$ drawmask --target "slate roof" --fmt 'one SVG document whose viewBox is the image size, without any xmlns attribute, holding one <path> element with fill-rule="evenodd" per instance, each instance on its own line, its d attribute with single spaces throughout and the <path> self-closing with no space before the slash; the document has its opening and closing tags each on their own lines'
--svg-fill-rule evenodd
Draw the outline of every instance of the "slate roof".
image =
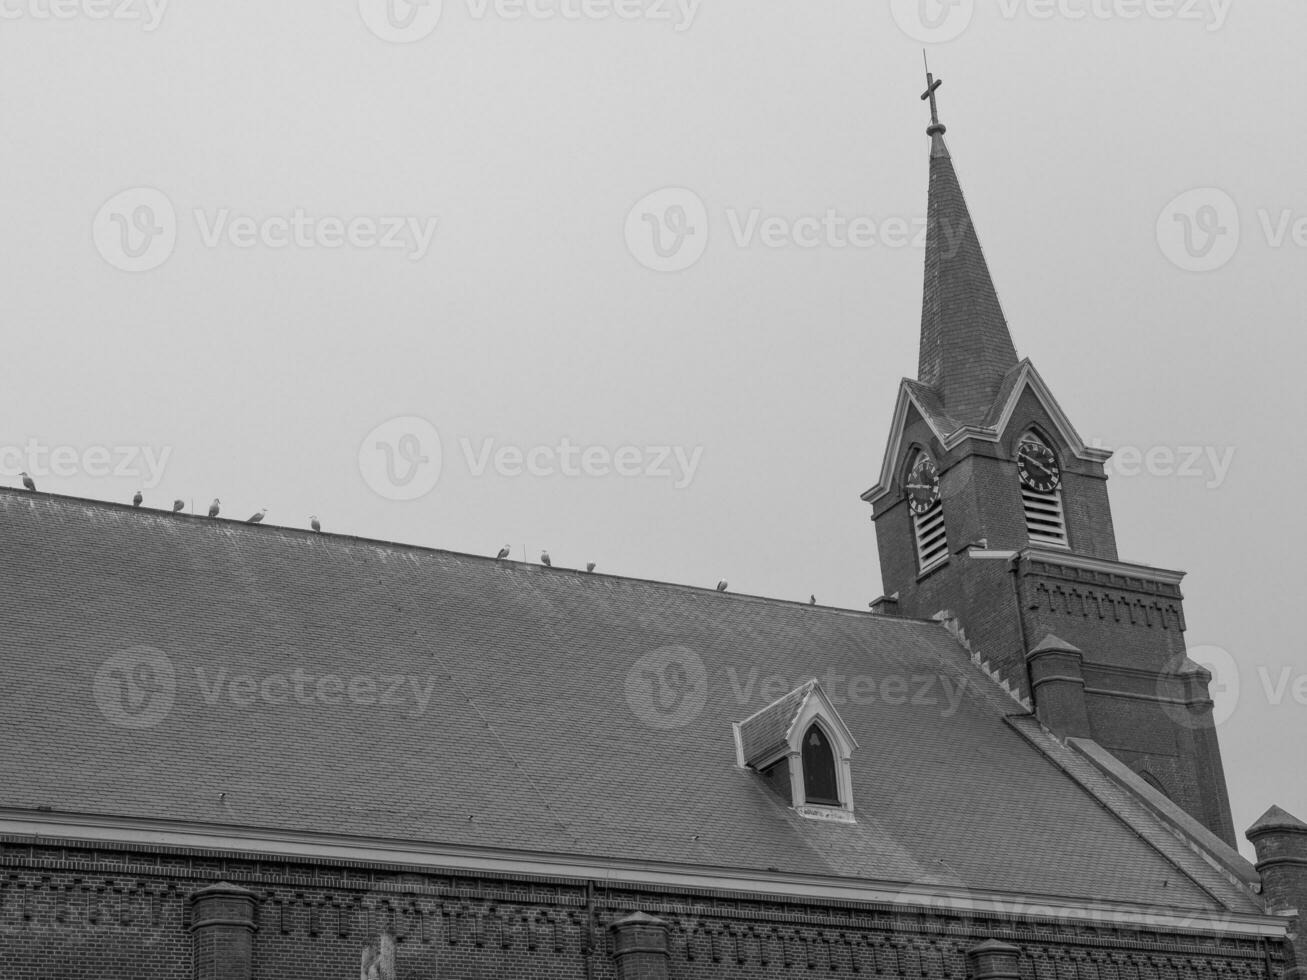
<svg viewBox="0 0 1307 980">
<path fill-rule="evenodd" d="M 1017 355 L 995 287 L 949 152 L 941 136 L 934 136 L 931 150 L 922 318 L 918 380 L 937 391 L 946 414 L 964 424 L 980 424 L 996 398 L 1007 372 L 1017 364 Z"/>
<path fill-rule="evenodd" d="M 940 625 L 360 540 L 0 490 L 0 616 L 5 650 L 0 680 L 0 807 L 184 821 L 720 868 L 834 876 L 863 882 L 944 883 L 979 890 L 1201 909 L 1258 907 L 1209 888 L 1101 802 L 1007 718 L 1022 709 L 988 679 Z M 851 761 L 856 825 L 801 819 L 752 772 L 737 766 L 732 726 L 766 706 L 769 677 L 796 685 L 817 676 L 860 745 Z M 122 653 L 145 647 L 161 652 L 173 679 L 171 699 L 157 663 L 124 680 Z M 146 728 L 115 724 L 156 708 Z"/>
</svg>

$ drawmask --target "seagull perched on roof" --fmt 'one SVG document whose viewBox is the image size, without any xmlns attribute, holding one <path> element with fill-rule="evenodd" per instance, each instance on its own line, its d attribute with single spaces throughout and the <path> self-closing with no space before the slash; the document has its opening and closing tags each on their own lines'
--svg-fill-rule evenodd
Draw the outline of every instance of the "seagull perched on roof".
<svg viewBox="0 0 1307 980">
<path fill-rule="evenodd" d="M 593 573 L 597 566 L 595 562 L 589 562 L 586 566 L 586 573 Z"/>
<path fill-rule="evenodd" d="M 511 555 L 511 546 L 507 545 L 497 552 L 496 560 L 505 560 Z"/>
<path fill-rule="evenodd" d="M 817 601 L 814 593 L 813 595 L 810 595 L 809 605 L 813 606 L 817 605 Z"/>
<path fill-rule="evenodd" d="M 173 504 L 172 509 L 173 513 L 180 513 L 185 507 L 185 501 L 181 499 L 176 499 Z"/>
<path fill-rule="evenodd" d="M 221 503 L 219 499 L 215 498 L 209 508 L 208 515 L 211 518 L 215 518 L 219 515 Z"/>
<path fill-rule="evenodd" d="M 246 520 L 248 524 L 257 524 L 262 522 L 267 512 L 266 506 Z"/>
<path fill-rule="evenodd" d="M 719 592 L 726 592 L 728 588 L 728 583 L 726 580 L 722 580 L 717 583 L 716 590 Z"/>
<path fill-rule="evenodd" d="M 29 491 L 36 491 L 36 485 L 33 479 L 24 471 L 19 474 L 22 479 L 23 486 Z"/>
<path fill-rule="evenodd" d="M 141 490 L 138 490 L 132 498 L 132 505 L 139 508 L 143 502 L 143 494 Z"/>
<path fill-rule="evenodd" d="M 548 567 L 552 567 L 552 560 L 547 550 L 541 552 L 541 563 Z"/>
<path fill-rule="evenodd" d="M 316 533 L 321 533 L 322 529 L 322 526 L 320 521 L 316 515 L 311 515 L 310 520 L 310 528 Z"/>
</svg>

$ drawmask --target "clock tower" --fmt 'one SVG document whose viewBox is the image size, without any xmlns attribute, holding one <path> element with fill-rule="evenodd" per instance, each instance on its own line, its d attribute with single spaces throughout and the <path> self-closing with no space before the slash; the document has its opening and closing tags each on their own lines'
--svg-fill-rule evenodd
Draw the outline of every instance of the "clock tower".
<svg viewBox="0 0 1307 980">
<path fill-rule="evenodd" d="M 1095 743 L 1227 843 L 1236 844 L 1209 693 L 1210 673 L 1186 657 L 1180 572 L 1119 561 L 1107 490 L 1108 451 L 1086 445 L 1030 359 L 1019 359 L 955 171 L 934 101 L 940 82 L 927 74 L 931 115 L 925 279 L 917 377 L 901 383 L 879 479 L 862 497 L 872 505 L 886 597 L 875 605 L 882 612 L 948 621 L 980 660 L 1034 710 L 1042 724 L 1061 737 Z"/>
</svg>

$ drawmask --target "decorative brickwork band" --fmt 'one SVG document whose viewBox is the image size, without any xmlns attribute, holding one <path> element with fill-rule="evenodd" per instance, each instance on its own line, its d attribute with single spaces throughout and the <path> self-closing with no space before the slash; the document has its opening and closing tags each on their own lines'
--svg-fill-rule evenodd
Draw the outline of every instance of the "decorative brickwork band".
<svg viewBox="0 0 1307 980">
<path fill-rule="evenodd" d="M 1277 806 L 1270 809 L 1245 834 L 1255 847 L 1258 859 L 1256 869 L 1262 877 L 1262 893 L 1272 911 L 1282 915 L 1293 915 L 1294 922 L 1289 932 L 1296 960 L 1297 976 L 1307 975 L 1307 824 Z"/>
<path fill-rule="evenodd" d="M 617 963 L 617 980 L 667 980 L 669 974 L 668 923 L 641 912 L 637 912 L 610 925 L 614 938 L 614 957 Z"/>
<path fill-rule="evenodd" d="M 194 893 L 190 898 L 192 943 L 196 980 L 253 980 L 253 940 L 256 929 L 255 918 L 256 896 L 252 891 L 223 882 Z"/>
<path fill-rule="evenodd" d="M 1021 956 L 1021 948 L 992 939 L 971 948 L 967 951 L 968 973 L 969 980 L 1018 980 L 1020 973 L 1019 965 Z"/>
</svg>

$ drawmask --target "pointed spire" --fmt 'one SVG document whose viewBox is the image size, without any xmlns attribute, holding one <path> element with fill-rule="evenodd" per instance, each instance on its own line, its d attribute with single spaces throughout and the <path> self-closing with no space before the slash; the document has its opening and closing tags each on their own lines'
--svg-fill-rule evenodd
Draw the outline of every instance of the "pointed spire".
<svg viewBox="0 0 1307 980">
<path fill-rule="evenodd" d="M 936 94 L 942 83 L 927 70 L 928 89 L 921 97 L 931 103 L 931 126 L 926 130 L 931 139 L 929 196 L 920 355 L 918 380 L 936 390 L 949 416 L 963 423 L 979 424 L 987 414 L 1008 371 L 1018 363 L 1017 354 L 944 138 L 946 128 L 939 120 Z"/>
</svg>

